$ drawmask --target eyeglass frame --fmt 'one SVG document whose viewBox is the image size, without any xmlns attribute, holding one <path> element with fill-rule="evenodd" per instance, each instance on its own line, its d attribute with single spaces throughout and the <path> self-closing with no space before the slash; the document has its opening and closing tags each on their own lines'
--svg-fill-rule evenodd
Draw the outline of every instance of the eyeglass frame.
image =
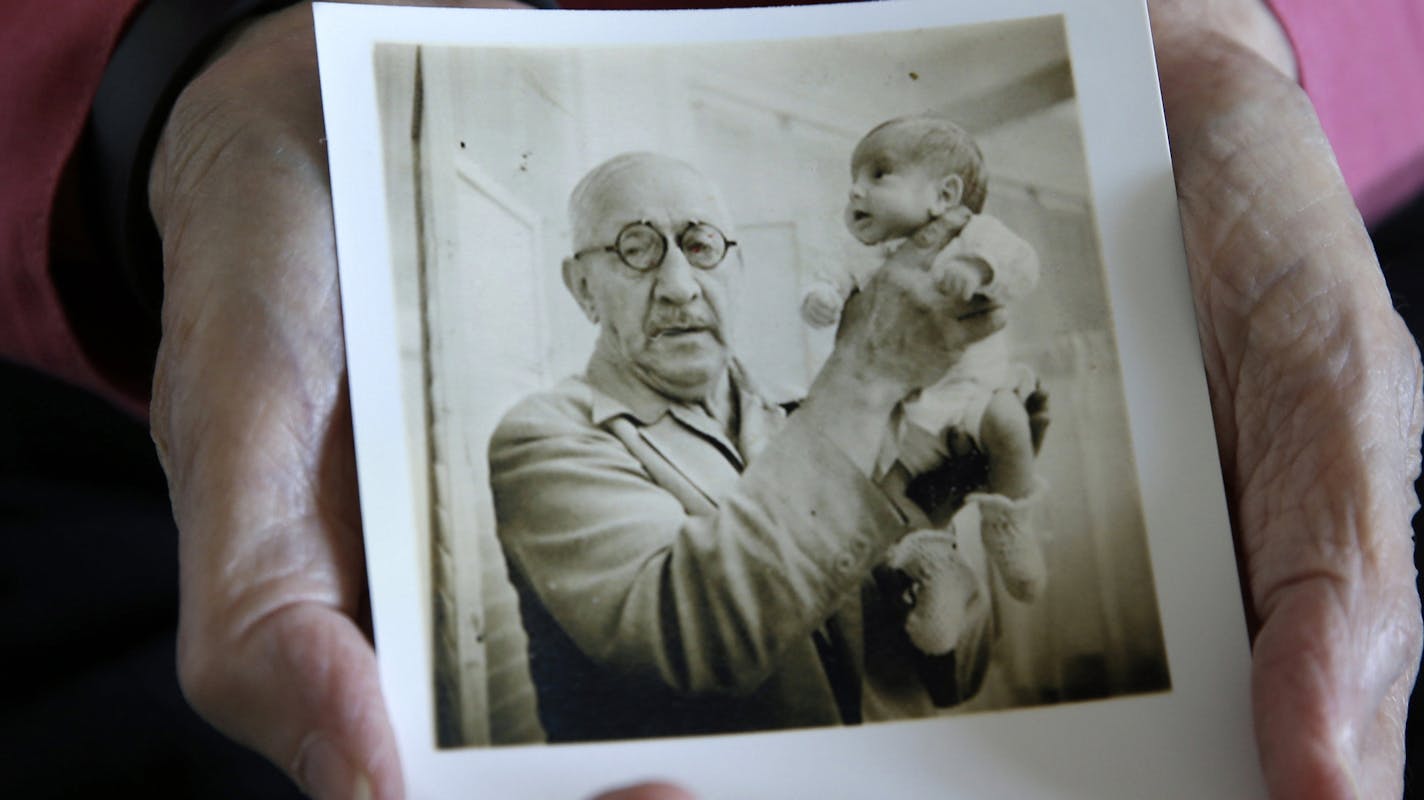
<svg viewBox="0 0 1424 800">
<path fill-rule="evenodd" d="M 660 268 L 667 257 L 669 237 L 656 225 L 651 220 L 634 220 L 621 227 L 612 245 L 589 247 L 574 253 L 572 257 L 575 260 L 594 253 L 608 252 L 616 254 L 624 265 L 639 273 L 650 273 Z M 714 225 L 700 220 L 690 220 L 673 241 L 691 267 L 704 271 L 711 271 L 721 265 L 732 248 L 738 245 L 737 241 L 729 239 L 726 234 Z M 657 233 L 661 240 L 663 249 L 662 257 L 655 263 L 644 268 L 640 268 L 630 263 L 619 248 L 618 243 L 628 231 L 639 226 L 644 226 Z M 720 258 L 714 263 L 707 266 L 700 266 L 687 257 L 682 241 L 689 231 L 699 226 L 704 226 L 716 232 L 725 244 Z"/>
</svg>

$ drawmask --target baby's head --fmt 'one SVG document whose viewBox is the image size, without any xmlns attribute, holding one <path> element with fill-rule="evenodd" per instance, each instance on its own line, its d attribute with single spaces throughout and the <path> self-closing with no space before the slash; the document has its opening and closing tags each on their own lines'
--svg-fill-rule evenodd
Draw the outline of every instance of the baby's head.
<svg viewBox="0 0 1424 800">
<path fill-rule="evenodd" d="M 864 244 L 874 244 L 909 235 L 930 221 L 961 205 L 974 214 L 983 210 L 987 180 L 979 147 L 964 129 L 944 119 L 923 115 L 897 118 L 881 124 L 865 135 L 855 148 L 851 164 L 852 182 L 845 221 L 852 234 Z"/>
</svg>

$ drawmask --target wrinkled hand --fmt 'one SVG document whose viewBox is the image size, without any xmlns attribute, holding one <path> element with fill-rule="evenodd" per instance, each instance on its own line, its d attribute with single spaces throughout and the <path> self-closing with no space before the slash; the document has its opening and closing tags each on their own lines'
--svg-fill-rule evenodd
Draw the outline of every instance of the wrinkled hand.
<svg viewBox="0 0 1424 800">
<path fill-rule="evenodd" d="M 942 239 L 915 237 L 901 244 L 867 282 L 863 290 L 852 295 L 844 307 L 835 347 L 827 366 L 835 369 L 848 358 L 866 381 L 884 383 L 899 399 L 940 379 L 961 357 L 965 347 L 1001 329 L 1007 321 L 1004 310 L 984 297 L 968 300 L 943 293 L 932 263 L 944 244 Z"/>
<path fill-rule="evenodd" d="M 1308 100 L 1290 77 L 1294 62 L 1280 58 L 1279 32 L 1263 35 L 1255 2 L 1165 0 L 1154 5 L 1154 27 L 1187 249 L 1219 443 L 1253 627 L 1253 701 L 1257 738 L 1271 796 L 1284 799 L 1400 797 L 1406 705 L 1420 656 L 1420 610 L 1414 582 L 1410 520 L 1416 506 L 1412 482 L 1420 466 L 1420 368 L 1417 348 L 1390 303 L 1372 248 Z"/>
<path fill-rule="evenodd" d="M 167 472 L 180 538 L 179 670 L 182 687 L 197 710 L 226 733 L 266 755 L 317 798 L 399 798 L 404 791 L 392 733 L 380 694 L 371 642 L 329 192 L 310 7 L 303 4 L 255 21 L 183 93 L 163 133 L 151 178 L 151 204 L 165 244 L 164 335 L 154 387 L 152 431 Z M 683 797 L 667 787 L 646 786 L 615 795 L 627 800 Z"/>
<path fill-rule="evenodd" d="M 969 301 L 948 297 L 939 288 L 931 265 L 944 242 L 907 240 L 878 268 L 862 290 L 852 294 L 843 308 L 834 348 L 818 373 L 798 411 L 798 417 L 817 429 L 866 475 L 872 475 L 895 406 L 915 392 L 936 382 L 962 357 L 965 347 L 1004 327 L 1004 309 L 982 297 Z"/>
</svg>

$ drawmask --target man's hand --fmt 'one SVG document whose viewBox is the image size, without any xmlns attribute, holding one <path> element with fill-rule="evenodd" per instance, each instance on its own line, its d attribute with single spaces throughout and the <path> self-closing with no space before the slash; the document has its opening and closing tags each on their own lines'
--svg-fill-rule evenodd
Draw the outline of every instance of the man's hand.
<svg viewBox="0 0 1424 800">
<path fill-rule="evenodd" d="M 1406 705 L 1420 656 L 1420 611 L 1414 580 L 1410 520 L 1416 506 L 1412 482 L 1420 467 L 1420 356 L 1390 302 L 1372 248 L 1309 103 L 1291 76 L 1295 64 L 1280 58 L 1264 7 L 1257 0 L 1165 1 L 1153 5 L 1153 22 L 1185 236 L 1222 460 L 1253 625 L 1253 705 L 1260 753 L 1272 797 L 1296 799 L 1400 797 Z M 1232 29 L 1227 19 L 1255 21 Z"/>
<path fill-rule="evenodd" d="M 912 239 L 901 244 L 872 276 L 863 289 L 850 298 L 843 311 L 835 349 L 827 364 L 835 369 L 848 359 L 868 380 L 887 385 L 899 400 L 913 390 L 924 388 L 940 379 L 961 358 L 964 348 L 1003 328 L 1007 319 L 1001 307 L 982 298 L 971 299 L 946 294 L 932 265 L 945 241 L 933 239 L 922 242 Z"/>
<path fill-rule="evenodd" d="M 931 266 L 944 241 L 910 240 L 902 244 L 871 277 L 862 291 L 852 294 L 844 308 L 834 350 L 818 374 L 798 412 L 798 417 L 807 420 L 832 442 L 864 473 L 870 476 L 885 438 L 893 408 L 912 393 L 938 381 L 961 357 L 965 347 L 1002 328 L 1006 320 L 1002 307 L 981 297 L 970 301 L 946 295 L 940 288 Z"/>
</svg>

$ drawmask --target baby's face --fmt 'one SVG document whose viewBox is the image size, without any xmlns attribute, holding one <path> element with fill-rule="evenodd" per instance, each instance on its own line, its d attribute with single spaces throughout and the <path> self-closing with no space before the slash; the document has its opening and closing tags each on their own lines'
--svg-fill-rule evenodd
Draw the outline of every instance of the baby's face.
<svg viewBox="0 0 1424 800">
<path fill-rule="evenodd" d="M 908 236 L 930 220 L 941 182 L 919 165 L 895 160 L 884 154 L 860 154 L 852 166 L 852 184 L 845 213 L 845 222 L 851 233 L 862 243 L 869 245 Z"/>
</svg>

